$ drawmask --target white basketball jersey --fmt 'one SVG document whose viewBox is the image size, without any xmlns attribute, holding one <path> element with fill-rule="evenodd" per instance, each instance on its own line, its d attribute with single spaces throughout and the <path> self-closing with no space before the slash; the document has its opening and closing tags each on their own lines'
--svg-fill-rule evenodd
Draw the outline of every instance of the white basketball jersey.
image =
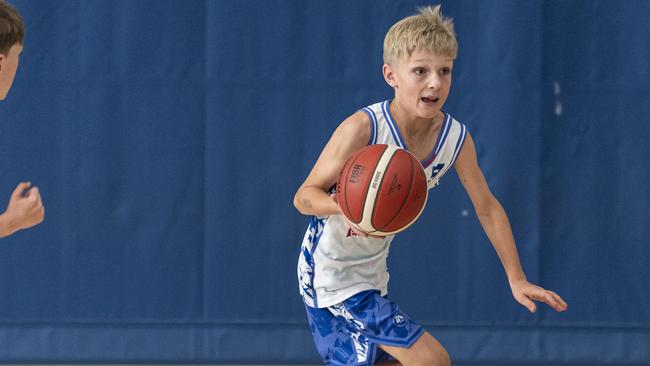
<svg viewBox="0 0 650 366">
<path fill-rule="evenodd" d="M 376 289 L 380 291 L 382 296 L 386 295 L 389 276 L 386 264 L 389 247 L 395 235 L 379 239 L 359 236 L 353 234 L 340 214 L 330 216 L 312 216 L 302 244 L 298 265 L 299 289 L 307 306 L 322 308 L 334 305 L 361 291 Z M 445 112 L 445 118 L 433 150 L 422 163 L 428 180 L 428 189 L 432 188 L 439 184 L 440 179 L 451 167 L 457 158 L 466 136 L 467 128 Z M 395 145 L 408 150 L 389 109 L 389 100 L 363 108 L 371 121 L 371 136 L 369 144 L 384 144 Z"/>
</svg>

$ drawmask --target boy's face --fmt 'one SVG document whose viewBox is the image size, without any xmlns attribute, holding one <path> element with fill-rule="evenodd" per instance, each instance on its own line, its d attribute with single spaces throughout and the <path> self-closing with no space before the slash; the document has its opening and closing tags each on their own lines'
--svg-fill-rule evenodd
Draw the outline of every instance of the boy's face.
<svg viewBox="0 0 650 366">
<path fill-rule="evenodd" d="M 392 65 L 385 64 L 383 69 L 385 80 L 395 89 L 395 98 L 401 107 L 414 118 L 434 118 L 442 108 L 448 96 L 452 78 L 453 59 L 448 56 L 437 55 L 427 51 L 415 50 L 407 60 L 401 60 Z"/>
<path fill-rule="evenodd" d="M 22 53 L 23 47 L 21 44 L 16 44 L 12 46 L 7 54 L 0 54 L 0 100 L 4 100 L 7 96 L 8 92 L 11 87 L 18 67 L 20 54 Z"/>
</svg>

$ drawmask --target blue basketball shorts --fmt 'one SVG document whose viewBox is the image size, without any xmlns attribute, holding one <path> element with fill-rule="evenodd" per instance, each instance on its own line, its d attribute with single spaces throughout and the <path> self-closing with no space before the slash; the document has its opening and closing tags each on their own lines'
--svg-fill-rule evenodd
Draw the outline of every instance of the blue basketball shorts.
<svg viewBox="0 0 650 366">
<path fill-rule="evenodd" d="M 377 346 L 380 344 L 408 348 L 424 333 L 424 329 L 399 310 L 398 305 L 379 294 L 375 289 L 361 292 L 340 303 L 327 308 L 313 308 L 306 305 L 307 315 L 317 350 L 327 365 L 373 365 L 377 362 L 395 359 Z"/>
</svg>

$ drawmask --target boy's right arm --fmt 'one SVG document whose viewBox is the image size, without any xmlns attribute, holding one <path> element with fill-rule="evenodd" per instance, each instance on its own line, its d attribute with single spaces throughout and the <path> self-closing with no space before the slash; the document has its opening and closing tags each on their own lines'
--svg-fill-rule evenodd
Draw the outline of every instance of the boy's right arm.
<svg viewBox="0 0 650 366">
<path fill-rule="evenodd" d="M 12 194 L 6 211 L 0 215 L 0 238 L 8 236 L 19 230 L 28 228 L 38 224 L 44 220 L 44 208 L 41 200 L 40 193 L 37 187 L 31 187 L 31 183 L 20 183 L 16 188 Z"/>
<path fill-rule="evenodd" d="M 324 148 L 308 176 L 294 196 L 294 205 L 302 214 L 309 215 L 326 216 L 341 213 L 338 205 L 332 198 L 329 192 L 330 187 L 336 183 L 341 169 L 349 157 L 354 153 L 367 145 L 370 138 L 371 129 L 368 117 L 363 111 L 358 111 L 340 124 Z"/>
</svg>

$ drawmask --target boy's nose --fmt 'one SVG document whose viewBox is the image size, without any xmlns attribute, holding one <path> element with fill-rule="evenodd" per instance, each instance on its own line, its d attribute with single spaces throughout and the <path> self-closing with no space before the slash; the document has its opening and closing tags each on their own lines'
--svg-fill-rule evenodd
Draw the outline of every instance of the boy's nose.
<svg viewBox="0 0 650 366">
<path fill-rule="evenodd" d="M 440 81 L 438 77 L 436 76 L 432 76 L 429 81 L 428 83 L 428 87 L 432 89 L 437 89 L 440 85 Z"/>
</svg>

